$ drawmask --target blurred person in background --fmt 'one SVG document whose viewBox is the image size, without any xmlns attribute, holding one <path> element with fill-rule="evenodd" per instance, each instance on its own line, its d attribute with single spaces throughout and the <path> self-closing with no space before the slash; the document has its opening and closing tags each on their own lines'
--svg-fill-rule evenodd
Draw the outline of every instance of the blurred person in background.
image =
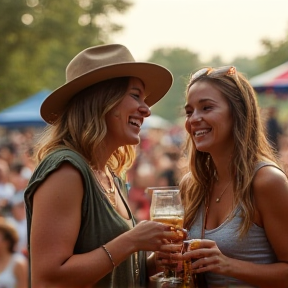
<svg viewBox="0 0 288 288">
<path fill-rule="evenodd" d="M 268 108 L 268 113 L 266 123 L 266 127 L 267 137 L 269 142 L 274 149 L 278 152 L 279 152 L 280 148 L 280 138 L 283 133 L 283 131 L 282 127 L 279 122 L 277 118 L 278 110 L 276 107 L 273 106 Z"/>
<path fill-rule="evenodd" d="M 177 254 L 176 258 L 193 260 L 192 267 L 194 273 L 203 273 L 209 287 L 288 287 L 288 182 L 275 153 L 268 143 L 261 120 L 256 95 L 248 80 L 234 67 L 204 68 L 192 75 L 187 86 L 185 103 L 187 140 L 186 150 L 188 157 L 188 171 L 181 181 L 180 186 L 185 208 L 185 216 L 184 225 L 189 231 L 189 239 L 200 239 L 198 249 L 188 252 L 183 255 Z"/>
<path fill-rule="evenodd" d="M 0 217 L 0 287 L 11 288 L 28 288 L 28 260 L 21 254 L 15 252 L 15 247 L 18 242 L 18 237 L 17 232 L 13 226 L 7 222 L 5 218 Z"/>
<path fill-rule="evenodd" d="M 23 191 L 27 186 L 29 180 L 32 174 L 32 171 L 29 172 L 31 173 L 23 173 L 25 167 L 22 162 L 17 161 L 17 162 L 12 163 L 10 170 L 9 176 L 9 180 L 11 184 L 12 183 L 15 189 L 15 193 Z"/>
<path fill-rule="evenodd" d="M 10 169 L 10 167 L 17 157 L 17 150 L 15 146 L 12 142 L 8 141 L 6 141 L 0 145 L 0 159 L 1 159 L 5 160 L 9 167 Z"/>
<path fill-rule="evenodd" d="M 17 191 L 12 197 L 9 202 L 10 210 L 10 212 L 8 216 L 6 216 L 6 220 L 13 225 L 16 230 L 19 237 L 19 240 L 15 248 L 15 249 L 18 253 L 22 253 L 23 255 L 28 256 L 27 237 L 27 223 L 25 207 L 24 198 L 24 191 Z"/>
<path fill-rule="evenodd" d="M 38 141 L 35 151 L 37 165 L 25 193 L 26 212 L 28 227 L 28 243 L 31 267 L 31 287 L 38 287 L 132 287 L 144 285 L 147 274 L 154 274 L 155 262 L 153 258 L 146 260 L 144 251 L 160 250 L 164 239 L 172 240 L 176 234 L 170 231 L 170 226 L 150 221 L 136 223 L 127 202 L 127 187 L 124 181 L 125 172 L 132 164 L 135 157 L 135 147 L 140 141 L 139 135 L 144 119 L 151 114 L 149 107 L 161 99 L 171 87 L 173 78 L 169 70 L 154 63 L 136 62 L 128 49 L 124 45 L 112 44 L 87 48 L 73 58 L 66 69 L 67 82 L 49 95 L 41 106 L 41 116 L 49 124 Z"/>
<path fill-rule="evenodd" d="M 8 204 L 15 192 L 15 188 L 13 184 L 9 181 L 10 174 L 10 170 L 9 165 L 6 160 L 0 159 L 0 216 L 6 216 Z"/>
</svg>

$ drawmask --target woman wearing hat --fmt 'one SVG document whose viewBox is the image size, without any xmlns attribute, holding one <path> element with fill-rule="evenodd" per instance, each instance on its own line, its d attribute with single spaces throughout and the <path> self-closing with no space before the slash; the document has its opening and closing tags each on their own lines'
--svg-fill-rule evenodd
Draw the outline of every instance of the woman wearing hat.
<svg viewBox="0 0 288 288">
<path fill-rule="evenodd" d="M 145 276 L 144 271 L 147 265 L 148 271 L 153 268 L 153 258 L 145 262 L 143 251 L 152 251 L 159 250 L 164 239 L 172 239 L 174 235 L 166 225 L 150 221 L 140 222 L 137 226 L 126 201 L 126 187 L 122 179 L 123 174 L 132 164 L 135 157 L 134 146 L 140 142 L 139 133 L 145 117 L 150 115 L 149 107 L 161 99 L 167 92 L 172 84 L 172 75 L 166 68 L 155 64 L 135 62 L 128 49 L 120 44 L 91 47 L 79 53 L 68 65 L 66 71 L 66 83 L 48 96 L 41 106 L 41 116 L 49 124 L 37 143 L 36 156 L 38 165 L 25 192 L 31 272 L 30 279 L 31 287 L 136 287 L 143 285 Z"/>
</svg>

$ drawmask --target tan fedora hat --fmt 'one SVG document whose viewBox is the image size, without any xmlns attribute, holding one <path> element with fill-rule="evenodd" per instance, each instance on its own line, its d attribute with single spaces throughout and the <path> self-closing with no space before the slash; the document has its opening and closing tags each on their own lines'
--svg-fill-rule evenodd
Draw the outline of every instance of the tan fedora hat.
<svg viewBox="0 0 288 288">
<path fill-rule="evenodd" d="M 171 86 L 173 81 L 173 76 L 169 70 L 155 63 L 143 62 L 136 62 L 130 52 L 125 46 L 118 44 L 110 44 L 108 45 L 103 45 L 87 48 L 74 57 L 68 65 L 66 69 L 66 83 L 55 90 L 45 99 L 40 108 L 40 113 L 43 119 L 48 123 L 52 124 L 64 110 L 71 98 L 80 91 L 96 83 L 106 80 L 118 77 L 123 77 L 128 76 L 141 78 L 145 86 L 145 92 L 147 97 L 145 101 L 147 105 L 152 106 L 158 101 L 167 93 Z"/>
</svg>

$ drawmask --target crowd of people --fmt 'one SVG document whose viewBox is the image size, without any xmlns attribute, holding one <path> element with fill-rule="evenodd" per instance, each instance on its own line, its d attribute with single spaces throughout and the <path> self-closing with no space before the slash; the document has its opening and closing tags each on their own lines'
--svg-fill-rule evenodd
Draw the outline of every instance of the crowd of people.
<svg viewBox="0 0 288 288">
<path fill-rule="evenodd" d="M 77 55 L 69 64 L 66 71 L 67 82 L 52 93 L 42 104 L 41 115 L 49 125 L 42 131 L 31 128 L 10 130 L 1 129 L 0 154 L 0 281 L 7 281 L 7 287 L 28 287 L 28 275 L 34 285 L 70 285 L 96 287 L 92 283 L 98 282 L 101 287 L 120 287 L 125 283 L 134 286 L 146 284 L 147 277 L 157 270 L 154 252 L 161 250 L 163 243 L 176 237 L 167 225 L 149 221 L 150 197 L 146 192 L 148 187 L 180 186 L 185 208 L 185 226 L 189 231 L 189 237 L 202 239 L 199 250 L 174 256 L 182 260 L 199 259 L 193 263 L 194 272 L 204 273 L 209 287 L 233 285 L 246 285 L 250 287 L 269 287 L 272 283 L 279 287 L 283 284 L 287 263 L 287 230 L 284 222 L 286 210 L 282 208 L 287 200 L 287 184 L 284 179 L 287 165 L 285 135 L 272 110 L 268 117 L 262 120 L 255 93 L 247 80 L 235 67 L 207 68 L 200 70 L 192 75 L 186 91 L 183 124 L 155 125 L 144 125 L 145 119 L 151 115 L 150 107 L 163 97 L 172 84 L 172 76 L 169 70 L 153 63 L 137 63 L 126 47 L 112 44 L 88 48 Z M 269 135 L 269 127 L 277 125 L 277 131 L 273 139 Z M 162 79 L 156 86 L 153 76 L 155 72 Z M 276 184 L 277 190 L 272 197 L 270 191 Z M 260 125 L 264 120 L 267 124 L 266 129 Z M 278 237 L 280 230 L 283 237 Z"/>
<path fill-rule="evenodd" d="M 28 287 L 28 264 L 29 260 L 28 256 L 27 237 L 27 223 L 24 199 L 24 191 L 26 187 L 34 169 L 34 161 L 31 159 L 35 134 L 34 128 L 21 130 L 1 130 L 0 153 L 0 245 L 0 287 L 19 287 L 24 288 Z"/>
</svg>

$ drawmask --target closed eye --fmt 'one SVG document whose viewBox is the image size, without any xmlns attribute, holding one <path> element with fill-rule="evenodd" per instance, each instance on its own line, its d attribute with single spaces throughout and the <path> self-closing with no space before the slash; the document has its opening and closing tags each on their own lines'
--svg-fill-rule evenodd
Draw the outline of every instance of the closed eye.
<svg viewBox="0 0 288 288">
<path fill-rule="evenodd" d="M 131 96 L 138 99 L 140 96 L 139 94 L 130 93 Z"/>
<path fill-rule="evenodd" d="M 210 110 L 214 107 L 210 106 L 204 106 L 203 108 L 204 112 L 206 110 Z"/>
</svg>

